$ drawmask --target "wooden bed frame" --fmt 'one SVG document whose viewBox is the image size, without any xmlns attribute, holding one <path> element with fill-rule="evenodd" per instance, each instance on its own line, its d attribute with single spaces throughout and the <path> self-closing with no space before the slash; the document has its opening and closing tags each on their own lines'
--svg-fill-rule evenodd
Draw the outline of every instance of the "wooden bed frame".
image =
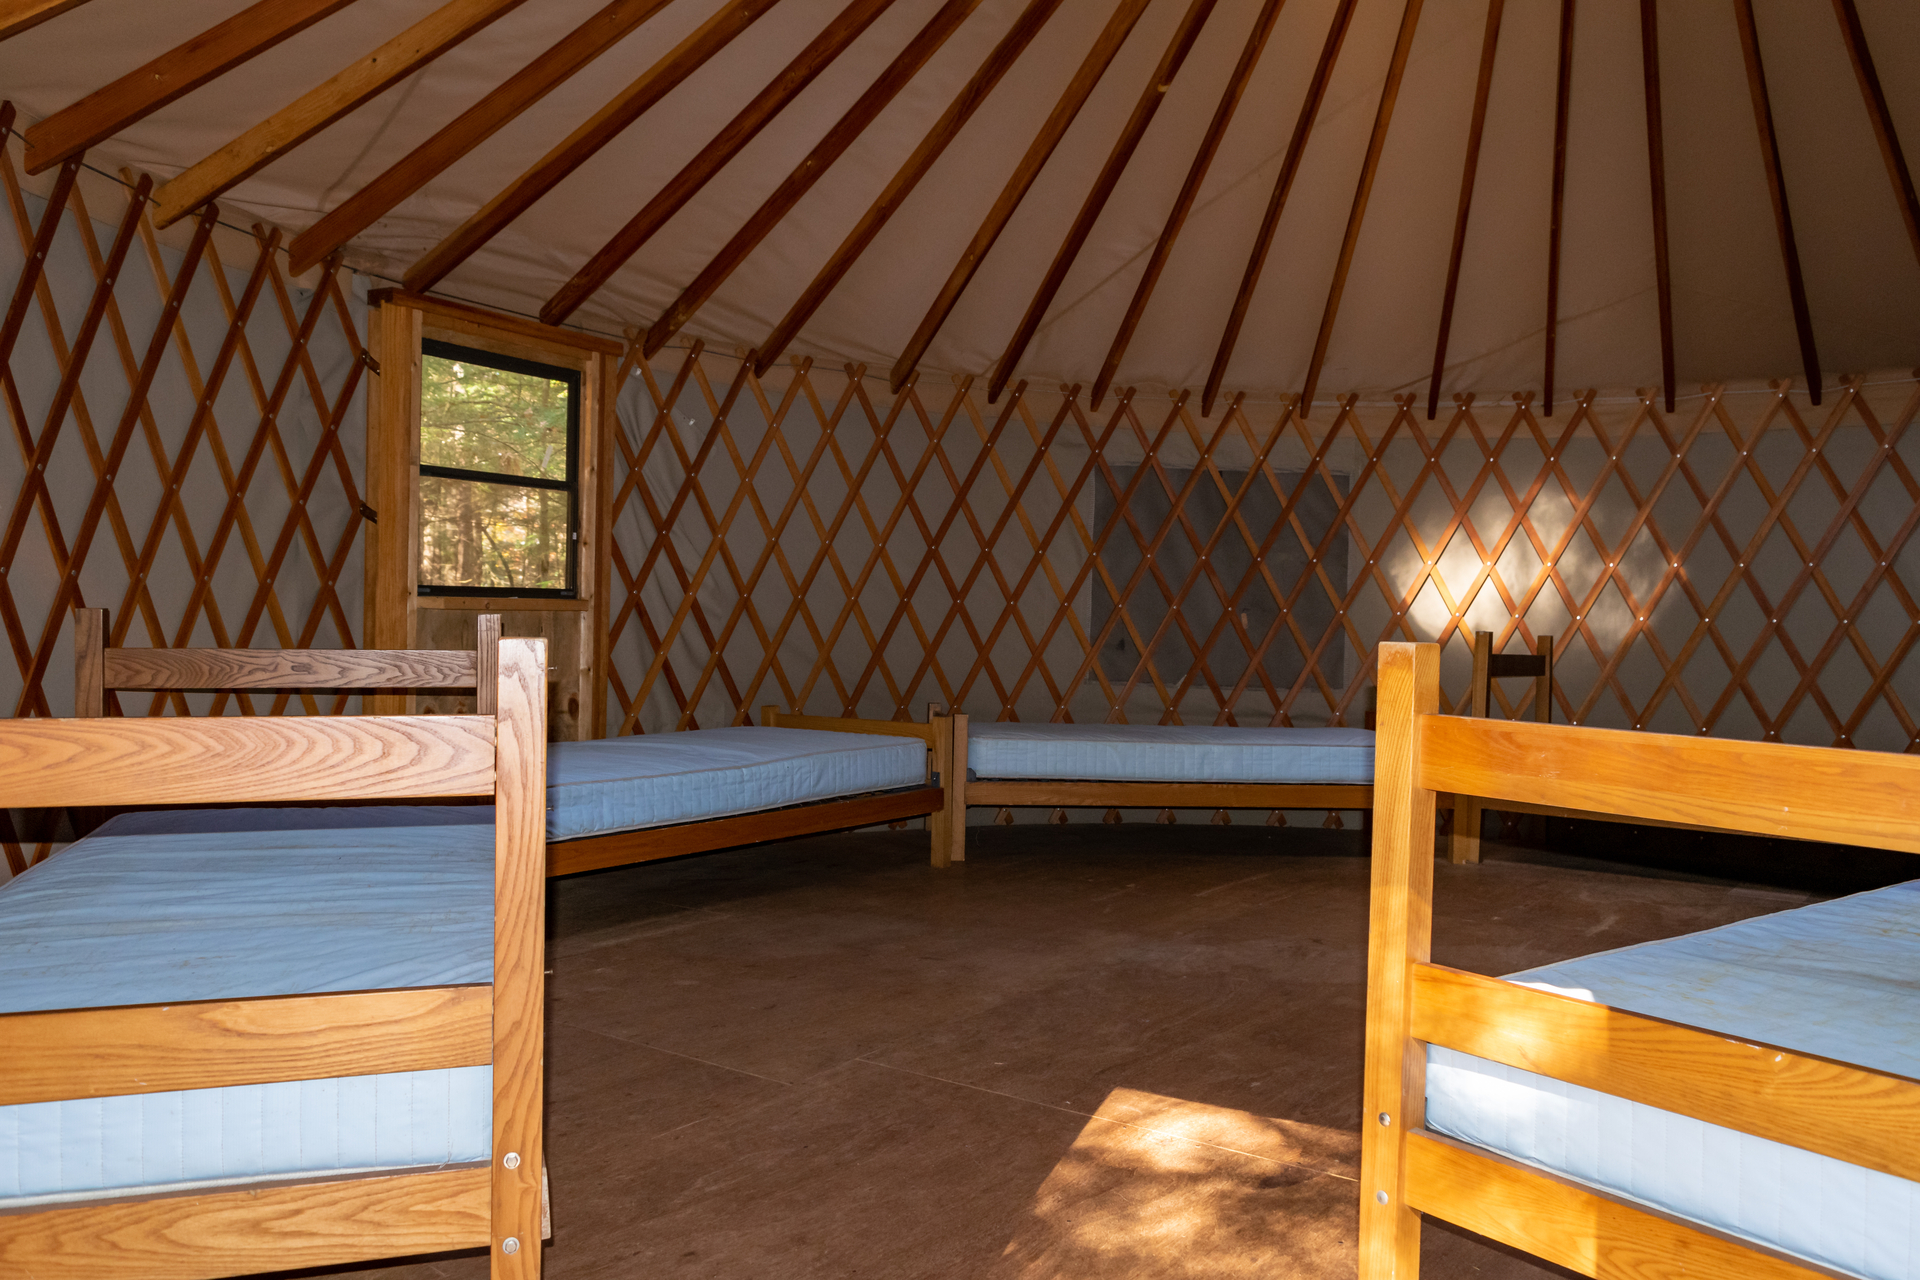
<svg viewBox="0 0 1920 1280">
<path fill-rule="evenodd" d="M 489 1249 L 494 1280 L 533 1280 L 541 1270 L 545 743 L 545 642 L 507 639 L 498 646 L 492 714 L 455 716 L 134 718 L 0 721 L 0 773 L 10 805 L 50 807 L 492 796 L 497 809 L 493 982 L 484 984 L 0 1015 L 0 1104 L 492 1064 L 492 1160 L 417 1172 L 338 1176 L 99 1200 L 0 1213 L 0 1274 L 48 1280 L 191 1280 L 476 1247 Z"/>
<path fill-rule="evenodd" d="M 953 741 L 950 792 L 955 826 L 952 861 L 964 859 L 965 809 L 970 806 L 988 807 L 1270 809 L 1372 810 L 1372 785 L 1167 782 L 1098 780 L 994 779 L 967 780 L 967 715 L 952 713 Z"/>
<path fill-rule="evenodd" d="M 1430 964 L 1435 796 L 1439 791 L 1675 825 L 1920 852 L 1920 759 L 1907 756 L 1438 715 L 1438 647 L 1395 643 L 1380 646 L 1360 1231 L 1361 1280 L 1417 1280 L 1422 1213 L 1432 1215 L 1589 1276 L 1769 1278 L 1833 1275 L 1782 1254 L 1424 1129 L 1426 1048 L 1434 1044 L 1920 1182 L 1920 1082 Z"/>
<path fill-rule="evenodd" d="M 108 617 L 102 608 L 75 610 L 76 711 L 79 716 L 105 716 L 107 690 L 476 689 L 476 711 L 487 715 L 490 680 L 482 671 L 484 657 L 499 640 L 500 615 L 481 614 L 476 651 L 133 649 L 107 647 Z M 762 725 L 914 737 L 928 743 L 929 786 L 841 798 L 759 812 L 552 842 L 547 847 L 547 875 L 560 876 L 801 836 L 928 817 L 932 865 L 943 868 L 962 853 L 954 835 L 965 826 L 949 803 L 953 736 L 948 719 L 931 707 L 927 724 L 789 715 L 769 705 L 762 709 Z"/>
</svg>

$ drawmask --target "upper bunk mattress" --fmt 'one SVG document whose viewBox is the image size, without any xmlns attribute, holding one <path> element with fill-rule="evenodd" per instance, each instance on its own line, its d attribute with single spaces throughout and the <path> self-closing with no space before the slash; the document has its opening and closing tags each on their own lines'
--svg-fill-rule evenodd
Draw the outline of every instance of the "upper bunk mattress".
<svg viewBox="0 0 1920 1280">
<path fill-rule="evenodd" d="M 1363 729 L 1323 728 L 1027 723 L 1005 722 L 968 726 L 968 770 L 979 778 L 1183 782 L 1370 785 L 1373 781 L 1374 733 Z"/>
<path fill-rule="evenodd" d="M 1445 1049 L 1429 1048 L 1427 1126 L 1700 1222 L 1873 1280 L 1914 1280 L 1920 1276 L 1920 1184 Z M 1726 1034 L 1909 1077 L 1920 1077 L 1920 881 L 1514 974 L 1513 981 Z"/>
<path fill-rule="evenodd" d="M 768 727 L 731 727 L 552 744 L 548 756 L 548 839 L 554 841 L 760 811 L 862 793 L 926 785 L 926 742 L 918 737 Z"/>
<path fill-rule="evenodd" d="M 493 830 L 491 808 L 384 807 L 347 809 L 201 810 L 122 815 L 0 889 L 0 1013 L 490 982 L 492 961 Z M 0 1106 L 0 1209 L 98 1195 L 483 1160 L 490 1152 L 491 1067 L 473 1067 Z"/>
</svg>

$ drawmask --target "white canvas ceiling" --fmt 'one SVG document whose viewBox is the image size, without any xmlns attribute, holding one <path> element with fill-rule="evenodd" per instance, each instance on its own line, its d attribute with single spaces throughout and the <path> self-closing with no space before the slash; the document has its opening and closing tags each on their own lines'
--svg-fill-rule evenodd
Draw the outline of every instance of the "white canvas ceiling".
<svg viewBox="0 0 1920 1280">
<path fill-rule="evenodd" d="M 1659 6 L 1678 385 L 1796 373 L 1801 363 L 1731 0 L 1664 0 Z M 1829 0 L 1754 0 L 1815 335 L 1827 375 L 1920 362 L 1920 270 Z M 1483 0 L 1426 0 L 1321 382 L 1322 392 L 1424 388 L 1433 353 L 1486 11 Z M 1630 0 L 1580 0 L 1574 45 L 1557 386 L 1655 384 L 1660 366 L 1638 5 Z M 1068 0 L 797 339 L 794 352 L 890 366 L 1109 14 L 1114 0 Z M 1541 385 L 1558 0 L 1513 0 L 1506 8 L 1450 351 L 1447 388 L 1498 392 Z M 533 313 L 842 7 L 841 0 L 781 0 L 772 11 L 447 279 L 441 292 Z M 1204 381 L 1336 0 L 1288 0 L 1120 370 L 1118 385 L 1197 387 Z M 1263 397 L 1299 389 L 1315 341 L 1404 0 L 1361 0 L 1225 384 Z M 1017 372 L 1041 381 L 1092 382 L 1254 18 L 1259 0 L 1220 0 Z M 600 7 L 603 0 L 532 0 L 235 188 L 221 204 L 299 231 L 371 179 Z M 1021 10 L 1023 0 L 986 0 L 682 332 L 727 346 L 757 347 Z M 572 318 L 613 334 L 654 320 L 939 6 L 938 0 L 898 0 Z M 1187 4 L 1153 0 L 927 353 L 923 370 L 984 374 L 994 365 Z M 393 278 L 719 7 L 717 0 L 677 0 L 354 240 L 349 261 Z M 90 162 L 173 176 L 436 7 L 436 0 L 361 0 L 94 148 Z M 40 119 L 245 7 L 243 0 L 94 0 L 0 44 L 0 85 L 28 120 Z M 1920 154 L 1920 10 L 1911 0 L 1857 0 L 1900 137 Z"/>
</svg>

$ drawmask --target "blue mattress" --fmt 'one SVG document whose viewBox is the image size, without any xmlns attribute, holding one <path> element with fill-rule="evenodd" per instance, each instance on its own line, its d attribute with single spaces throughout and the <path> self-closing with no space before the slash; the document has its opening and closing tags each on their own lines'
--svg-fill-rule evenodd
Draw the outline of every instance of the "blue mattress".
<svg viewBox="0 0 1920 1280">
<path fill-rule="evenodd" d="M 1215 726 L 1001 723 L 970 724 L 967 737 L 969 772 L 981 778 L 1296 784 L 1372 784 L 1375 734 L 1361 729 Z"/>
<path fill-rule="evenodd" d="M 0 1013 L 491 981 L 494 835 L 490 808 L 465 807 L 190 811 L 123 815 L 0 889 Z M 484 1160 L 490 1152 L 491 1067 L 473 1067 L 0 1107 L 0 1209 L 96 1195 Z"/>
<path fill-rule="evenodd" d="M 1440 1048 L 1429 1049 L 1428 1127 L 1677 1214 L 1847 1272 L 1880 1280 L 1920 1278 L 1920 1184 Z M 1908 1077 L 1920 1077 L 1920 881 L 1693 934 L 1604 953 L 1511 975 L 1526 985 Z"/>
<path fill-rule="evenodd" d="M 556 841 L 766 810 L 861 793 L 925 785 L 927 752 L 924 740 L 902 736 L 759 727 L 734 727 L 553 744 L 548 751 L 548 839 Z"/>
</svg>

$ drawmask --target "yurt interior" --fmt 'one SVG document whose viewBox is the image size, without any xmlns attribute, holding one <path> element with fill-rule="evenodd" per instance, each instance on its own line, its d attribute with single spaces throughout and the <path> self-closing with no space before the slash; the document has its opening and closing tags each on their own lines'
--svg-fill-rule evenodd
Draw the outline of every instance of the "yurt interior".
<svg viewBox="0 0 1920 1280">
<path fill-rule="evenodd" d="M 3 1280 L 175 1280 L 258 1275 L 396 1280 L 1108 1280 L 1920 1279 L 1920 863 L 1920 123 L 1920 8 L 1910 0 L 0 0 L 0 1248 Z"/>
</svg>

